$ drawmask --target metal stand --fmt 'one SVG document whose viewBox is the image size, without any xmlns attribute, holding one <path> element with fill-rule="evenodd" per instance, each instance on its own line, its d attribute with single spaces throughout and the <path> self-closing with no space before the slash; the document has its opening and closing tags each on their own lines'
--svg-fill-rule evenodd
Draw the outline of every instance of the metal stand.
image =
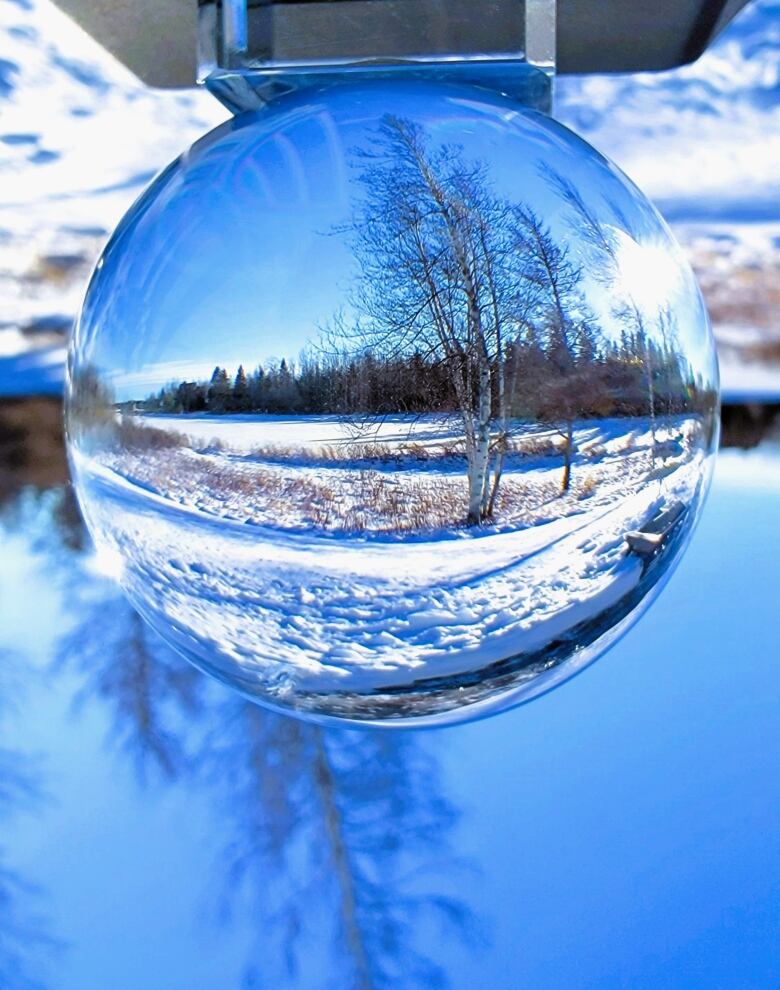
<svg viewBox="0 0 780 990">
<path fill-rule="evenodd" d="M 474 0 L 231 0 L 199 0 L 199 80 L 234 113 L 260 108 L 280 95 L 306 86 L 333 83 L 358 74 L 363 78 L 439 80 L 466 83 L 498 91 L 531 108 L 551 113 L 556 53 L 556 0 L 491 0 L 476 5 Z"/>
</svg>

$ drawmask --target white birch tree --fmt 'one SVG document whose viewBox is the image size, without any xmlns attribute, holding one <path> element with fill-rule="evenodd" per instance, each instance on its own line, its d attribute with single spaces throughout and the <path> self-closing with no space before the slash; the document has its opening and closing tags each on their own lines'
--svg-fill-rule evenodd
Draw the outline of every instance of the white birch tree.
<svg viewBox="0 0 780 990">
<path fill-rule="evenodd" d="M 506 345 L 527 317 L 535 287 L 524 277 L 525 258 L 517 240 L 517 207 L 493 193 L 484 163 L 467 161 L 458 146 L 429 147 L 420 126 L 389 115 L 384 120 L 374 147 L 359 152 L 361 198 L 356 217 L 349 226 L 359 271 L 352 304 L 356 322 L 349 328 L 343 319 L 336 321 L 336 337 L 378 355 L 418 353 L 427 360 L 439 361 L 446 369 L 455 395 L 463 433 L 468 477 L 468 524 L 475 525 L 487 520 L 495 502 L 506 447 L 508 398 L 504 355 Z"/>
</svg>

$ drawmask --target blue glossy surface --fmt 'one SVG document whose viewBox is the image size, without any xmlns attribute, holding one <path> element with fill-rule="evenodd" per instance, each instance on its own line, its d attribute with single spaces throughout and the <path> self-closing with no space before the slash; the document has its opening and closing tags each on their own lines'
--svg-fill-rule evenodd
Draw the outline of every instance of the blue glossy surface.
<svg viewBox="0 0 780 990">
<path fill-rule="evenodd" d="M 25 957 L 24 972 L 59 990 L 99 988 L 181 990 L 265 986 L 298 988 L 435 986 L 433 965 L 445 987 L 622 988 L 773 988 L 778 982 L 777 916 L 780 909 L 780 733 L 776 625 L 780 461 L 770 450 L 723 454 L 698 536 L 655 608 L 599 665 L 536 703 L 486 721 L 430 734 L 328 731 L 269 714 L 201 677 L 139 625 L 112 588 L 84 569 L 84 555 L 64 549 L 44 499 L 5 516 L 0 604 L 5 673 L 2 744 L 13 756 L 2 771 L 25 769 L 40 794 L 2 800 L 2 866 L 33 887 L 14 890 L 13 913 L 3 915 L 2 987 L 27 986 L 6 964 L 14 944 Z M 28 929 L 15 939 L 10 926 L 23 923 Z M 33 941 L 32 932 L 60 942 Z"/>
</svg>

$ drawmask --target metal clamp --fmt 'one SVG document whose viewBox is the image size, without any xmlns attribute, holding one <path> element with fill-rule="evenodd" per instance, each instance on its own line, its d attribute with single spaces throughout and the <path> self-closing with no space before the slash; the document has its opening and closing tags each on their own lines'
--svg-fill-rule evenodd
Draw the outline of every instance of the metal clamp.
<svg viewBox="0 0 780 990">
<path fill-rule="evenodd" d="M 199 0 L 199 79 L 233 112 L 256 108 L 285 91 L 357 72 L 382 77 L 420 77 L 467 82 L 500 91 L 529 106 L 547 112 L 551 110 L 556 48 L 556 0 L 491 0 L 480 4 L 477 18 L 473 0 Z"/>
</svg>

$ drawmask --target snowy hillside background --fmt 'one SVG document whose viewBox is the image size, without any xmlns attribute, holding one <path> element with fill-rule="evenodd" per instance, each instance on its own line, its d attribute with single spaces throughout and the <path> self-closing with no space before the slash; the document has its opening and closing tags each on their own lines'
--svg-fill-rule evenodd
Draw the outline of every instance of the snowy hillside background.
<svg viewBox="0 0 780 990">
<path fill-rule="evenodd" d="M 0 393 L 55 392 L 61 388 L 66 334 L 78 308 L 91 265 L 113 226 L 152 176 L 198 136 L 224 119 L 228 112 L 203 91 L 154 91 L 145 87 L 46 0 L 4 0 L 0 7 Z M 664 74 L 560 79 L 557 116 L 613 158 L 651 196 L 672 223 L 699 274 L 718 335 L 725 391 L 733 395 L 780 395 L 780 100 L 780 0 L 755 0 L 695 65 Z"/>
</svg>

